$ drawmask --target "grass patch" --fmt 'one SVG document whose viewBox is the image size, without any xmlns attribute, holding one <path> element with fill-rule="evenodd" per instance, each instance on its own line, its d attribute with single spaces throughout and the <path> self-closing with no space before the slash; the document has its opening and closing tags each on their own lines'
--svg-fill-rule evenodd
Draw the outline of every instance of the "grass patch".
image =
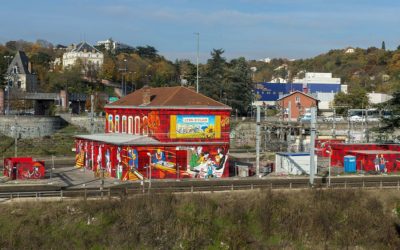
<svg viewBox="0 0 400 250">
<path fill-rule="evenodd" d="M 394 249 L 400 245 L 400 238 L 395 226 L 399 224 L 399 217 L 394 211 L 399 207 L 400 199 L 396 191 L 385 191 L 386 195 L 382 197 L 379 192 L 371 191 L 332 190 L 328 191 L 309 190 L 294 192 L 250 192 L 201 195 L 197 194 L 174 195 L 170 194 L 137 196 L 119 201 L 58 202 L 46 203 L 16 203 L 0 206 L 0 244 L 3 248 L 18 249 L 53 249 L 55 245 L 59 249 L 236 249 L 355 249 Z"/>
<path fill-rule="evenodd" d="M 81 128 L 71 125 L 69 125 L 62 129 L 61 129 L 52 135 L 40 138 L 26 139 L 19 139 L 17 143 L 17 151 L 19 156 L 24 156 L 41 157 L 54 155 L 55 156 L 73 156 L 74 154 L 71 149 L 73 148 L 74 144 L 74 136 L 78 134 L 84 134 L 88 132 Z M 14 156 L 15 144 L 14 138 L 7 137 L 3 135 L 0 138 L 0 154 L 5 158 Z"/>
</svg>

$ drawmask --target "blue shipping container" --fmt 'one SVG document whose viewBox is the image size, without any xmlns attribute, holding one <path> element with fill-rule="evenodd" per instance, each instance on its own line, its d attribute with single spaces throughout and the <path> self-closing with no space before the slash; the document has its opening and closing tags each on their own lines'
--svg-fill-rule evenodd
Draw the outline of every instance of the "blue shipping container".
<svg viewBox="0 0 400 250">
<path fill-rule="evenodd" d="M 356 166 L 356 157 L 354 156 L 349 155 L 344 157 L 344 172 L 347 173 L 355 173 L 357 169 Z"/>
</svg>

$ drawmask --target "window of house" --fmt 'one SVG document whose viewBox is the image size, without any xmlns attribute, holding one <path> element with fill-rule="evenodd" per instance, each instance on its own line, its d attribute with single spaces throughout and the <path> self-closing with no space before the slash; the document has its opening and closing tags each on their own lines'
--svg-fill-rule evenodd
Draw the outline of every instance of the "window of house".
<svg viewBox="0 0 400 250">
<path fill-rule="evenodd" d="M 121 128 L 122 132 L 122 133 L 126 133 L 127 131 L 127 118 L 124 114 L 124 116 L 122 116 L 122 130 Z"/>
<path fill-rule="evenodd" d="M 296 96 L 295 99 L 295 100 L 298 104 L 300 101 L 300 96 Z"/>
<path fill-rule="evenodd" d="M 134 117 L 130 116 L 128 118 L 128 132 L 129 134 L 133 134 L 134 126 L 133 122 L 133 118 Z"/>
<path fill-rule="evenodd" d="M 108 130 L 109 132 L 113 132 L 113 115 L 110 114 L 108 117 Z"/>
<path fill-rule="evenodd" d="M 148 126 L 146 125 L 147 126 L 143 126 L 143 129 L 142 134 L 147 135 L 148 133 Z M 144 116 L 143 119 L 143 123 L 144 125 L 147 124 L 148 120 L 147 116 Z"/>
<path fill-rule="evenodd" d="M 135 116 L 135 125 L 134 123 L 135 129 L 135 133 L 136 135 L 140 134 L 140 118 L 139 116 Z"/>
<path fill-rule="evenodd" d="M 120 122 L 119 117 L 119 115 L 116 115 L 115 118 L 115 132 L 118 133 L 119 133 L 120 130 L 119 129 Z"/>
</svg>

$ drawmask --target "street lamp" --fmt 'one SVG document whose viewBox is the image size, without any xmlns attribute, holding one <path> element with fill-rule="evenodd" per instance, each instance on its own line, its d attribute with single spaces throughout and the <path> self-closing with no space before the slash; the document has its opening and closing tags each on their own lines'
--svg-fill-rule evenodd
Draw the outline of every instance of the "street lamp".
<svg viewBox="0 0 400 250">
<path fill-rule="evenodd" d="M 197 33 L 193 33 L 197 36 L 197 48 L 196 65 L 196 91 L 198 94 L 199 90 L 199 38 L 200 34 L 199 32 L 195 32 Z"/>
<path fill-rule="evenodd" d="M 151 188 L 151 186 L 152 173 L 151 162 L 151 153 L 147 152 L 147 154 L 149 157 L 149 177 L 148 175 L 149 183 L 149 192 Z"/>
</svg>

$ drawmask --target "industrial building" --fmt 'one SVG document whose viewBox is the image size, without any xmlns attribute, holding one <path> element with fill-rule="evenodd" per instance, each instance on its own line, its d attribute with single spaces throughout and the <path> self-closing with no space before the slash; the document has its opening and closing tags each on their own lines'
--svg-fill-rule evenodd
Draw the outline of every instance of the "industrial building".
<svg viewBox="0 0 400 250">
<path fill-rule="evenodd" d="M 275 105 L 277 100 L 295 91 L 300 91 L 308 94 L 319 100 L 318 107 L 320 109 L 328 109 L 330 104 L 333 100 L 336 93 L 341 92 L 347 92 L 347 86 L 341 84 L 340 78 L 333 78 L 331 73 L 320 73 L 310 72 L 305 74 L 305 77 L 301 79 L 295 78 L 292 83 L 277 83 L 269 82 L 257 83 L 255 89 L 255 100 L 253 105 Z"/>
</svg>

